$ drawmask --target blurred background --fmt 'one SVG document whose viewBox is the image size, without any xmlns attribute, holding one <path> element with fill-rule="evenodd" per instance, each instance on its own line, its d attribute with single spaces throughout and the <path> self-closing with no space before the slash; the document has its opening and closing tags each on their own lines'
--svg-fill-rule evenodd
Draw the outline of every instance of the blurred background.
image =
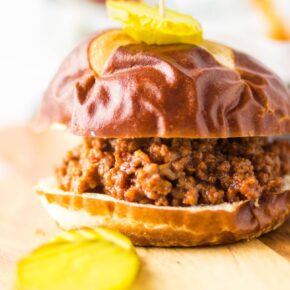
<svg viewBox="0 0 290 290">
<path fill-rule="evenodd" d="M 63 58 L 81 39 L 95 30 L 117 25 L 119 24 L 107 18 L 104 1 L 82 0 L 11 0 L 7 1 L 1 0 L 0 5 L 0 120 L 0 127 L 18 124 L 32 120 L 38 108 L 42 94 Z M 223 42 L 240 50 L 250 53 L 271 67 L 281 78 L 290 84 L 290 0 L 166 0 L 166 6 L 181 12 L 190 13 L 202 23 L 206 38 Z M 158 4 L 158 0 L 147 0 L 146 2 Z"/>
</svg>

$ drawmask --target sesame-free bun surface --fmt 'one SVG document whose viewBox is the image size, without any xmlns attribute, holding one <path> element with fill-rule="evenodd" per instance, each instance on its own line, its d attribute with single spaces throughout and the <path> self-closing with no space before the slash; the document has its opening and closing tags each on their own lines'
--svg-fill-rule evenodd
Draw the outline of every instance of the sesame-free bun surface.
<svg viewBox="0 0 290 290">
<path fill-rule="evenodd" d="M 290 210 L 290 176 L 284 178 L 285 182 L 283 190 L 280 194 L 264 196 L 260 201 L 259 205 L 246 201 L 210 206 L 172 207 L 166 207 L 133 203 L 115 199 L 107 195 L 95 193 L 77 194 L 70 192 L 65 192 L 57 188 L 55 179 L 53 177 L 42 180 L 38 185 L 36 190 L 48 212 L 63 229 L 92 228 L 102 226 L 117 230 L 130 237 L 135 245 L 150 246 L 190 246 L 223 244 L 241 240 L 255 238 L 280 226 L 288 217 Z"/>
<path fill-rule="evenodd" d="M 198 46 L 185 44 L 165 45 L 149 45 L 134 42 L 120 30 L 110 30 L 93 35 L 78 46 L 65 60 L 46 91 L 44 95 L 39 118 L 41 126 L 56 123 L 65 125 L 70 132 L 79 135 L 106 138 L 145 137 L 226 138 L 230 137 L 267 136 L 290 134 L 290 92 L 277 75 L 250 56 L 213 42 L 205 41 Z"/>
</svg>

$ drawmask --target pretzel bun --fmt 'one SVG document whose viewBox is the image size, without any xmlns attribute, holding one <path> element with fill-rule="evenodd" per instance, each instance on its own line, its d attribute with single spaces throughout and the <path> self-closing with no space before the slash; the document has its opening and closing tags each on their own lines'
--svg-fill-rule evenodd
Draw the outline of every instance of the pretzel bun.
<svg viewBox="0 0 290 290">
<path fill-rule="evenodd" d="M 65 60 L 44 95 L 39 117 L 40 125 L 45 126 L 54 123 L 62 124 L 71 132 L 78 135 L 105 138 L 118 138 L 157 137 L 174 138 L 178 137 L 191 138 L 220 138 L 258 136 L 272 136 L 290 134 L 290 93 L 279 77 L 250 56 L 214 42 L 204 41 L 198 46 L 186 44 L 162 45 L 148 45 L 134 41 L 121 30 L 116 29 L 95 34 L 79 45 Z"/>
<path fill-rule="evenodd" d="M 101 226 L 117 230 L 130 237 L 135 245 L 146 246 L 190 246 L 223 244 L 245 239 L 252 239 L 276 228 L 284 222 L 290 211 L 290 176 L 284 178 L 285 184 L 282 193 L 275 195 L 265 195 L 258 206 L 249 201 L 245 201 L 208 206 L 174 207 L 165 206 L 161 207 L 152 205 L 133 203 L 115 199 L 107 195 L 95 193 L 77 194 L 59 190 L 53 177 L 42 180 L 38 185 L 36 190 L 46 208 L 62 229 L 93 228 Z"/>
<path fill-rule="evenodd" d="M 65 60 L 46 91 L 43 99 L 38 120 L 43 127 L 57 123 L 76 135 L 98 138 L 141 138 L 152 137 L 175 138 L 221 138 L 263 136 L 274 136 L 290 134 L 290 94 L 288 89 L 276 75 L 250 56 L 217 43 L 205 40 L 199 45 L 180 44 L 168 45 L 149 45 L 135 41 L 121 30 L 115 29 L 94 34 L 78 46 Z M 49 178 L 39 183 L 37 190 L 45 206 L 60 226 L 65 229 L 102 226 L 118 230 L 130 237 L 135 245 L 154 246 L 180 246 L 213 245 L 254 238 L 277 227 L 285 221 L 290 211 L 290 181 L 285 176 L 285 185 L 279 194 L 263 194 L 258 204 L 250 201 L 244 201 L 208 206 L 203 205 L 187 207 L 159 206 L 122 201 L 105 194 L 65 192 L 59 189 L 55 178 Z"/>
</svg>

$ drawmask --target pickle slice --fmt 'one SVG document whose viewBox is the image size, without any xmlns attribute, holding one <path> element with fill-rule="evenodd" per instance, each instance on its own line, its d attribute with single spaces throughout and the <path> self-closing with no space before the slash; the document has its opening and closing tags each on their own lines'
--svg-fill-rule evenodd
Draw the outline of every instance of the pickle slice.
<svg viewBox="0 0 290 290">
<path fill-rule="evenodd" d="M 234 69 L 235 65 L 233 51 L 228 47 L 218 43 L 210 41 L 205 40 L 199 45 L 210 52 L 215 58 L 219 63 L 228 68 L 233 69 Z"/>
<path fill-rule="evenodd" d="M 84 289 L 89 290 L 121 290 L 129 289 L 134 281 L 139 269 L 139 260 L 132 244 L 128 238 L 117 232 L 101 228 L 94 230 L 88 229 L 64 232 L 58 236 L 52 241 L 42 246 L 35 250 L 28 256 L 22 259 L 18 264 L 17 279 L 15 289 L 20 290 L 63 290 L 67 289 L 74 290 Z"/>
<path fill-rule="evenodd" d="M 112 30 L 107 32 L 106 32 L 96 38 L 92 42 L 89 47 L 89 61 L 91 67 L 97 75 L 102 75 L 104 67 L 112 52 L 121 46 L 125 46 L 125 45 L 137 43 L 134 39 L 131 38 L 128 34 L 121 30 Z"/>
<path fill-rule="evenodd" d="M 158 7 L 151 6 L 144 3 L 121 1 L 107 1 L 107 6 L 110 17 L 111 17 L 122 22 L 125 30 L 131 37 L 137 41 L 142 41 L 148 44 L 158 44 L 160 45 L 165 44 L 182 43 L 197 44 L 202 41 L 202 29 L 200 23 L 189 15 L 183 14 L 167 9 L 165 9 L 165 15 L 161 18 Z"/>
</svg>

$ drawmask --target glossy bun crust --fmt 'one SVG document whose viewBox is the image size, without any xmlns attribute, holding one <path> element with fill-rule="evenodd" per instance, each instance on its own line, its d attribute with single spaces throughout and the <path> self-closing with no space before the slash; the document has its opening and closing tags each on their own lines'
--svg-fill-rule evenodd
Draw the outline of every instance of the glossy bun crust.
<svg viewBox="0 0 290 290">
<path fill-rule="evenodd" d="M 111 31 L 107 31 L 95 35 L 80 44 L 65 60 L 44 95 L 40 113 L 40 124 L 45 125 L 52 123 L 62 123 L 73 133 L 79 135 L 106 138 L 145 137 L 226 138 L 230 137 L 267 136 L 290 134 L 290 91 L 276 75 L 250 56 L 216 44 L 213 50 L 200 46 L 182 44 L 158 46 L 141 43 L 119 46 L 110 54 L 99 74 L 92 67 L 89 52 L 91 43 Z M 104 50 L 113 43 L 102 43 L 98 49 Z"/>
<path fill-rule="evenodd" d="M 286 189 L 279 194 L 264 196 L 260 201 L 258 206 L 249 201 L 222 204 L 213 206 L 169 207 L 158 206 L 128 202 L 115 199 L 107 195 L 98 193 L 78 194 L 71 192 L 65 192 L 58 189 L 53 178 L 48 178 L 39 183 L 36 190 L 49 214 L 53 217 L 60 227 L 64 229 L 93 228 L 101 226 L 117 230 L 128 236 L 135 245 L 148 246 L 185 246 L 212 245 L 229 243 L 241 240 L 247 240 L 257 237 L 278 227 L 286 220 L 290 212 L 290 177 Z"/>
</svg>

